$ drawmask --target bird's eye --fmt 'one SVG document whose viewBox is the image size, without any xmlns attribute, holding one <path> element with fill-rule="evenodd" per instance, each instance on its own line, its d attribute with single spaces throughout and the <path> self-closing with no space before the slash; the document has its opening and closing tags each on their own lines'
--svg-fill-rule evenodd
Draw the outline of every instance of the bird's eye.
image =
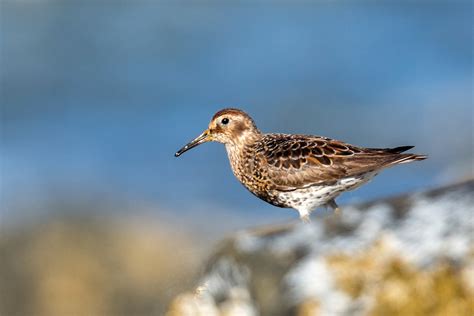
<svg viewBox="0 0 474 316">
<path fill-rule="evenodd" d="M 221 123 L 225 125 L 229 123 L 229 119 L 227 118 L 223 118 L 221 121 Z"/>
</svg>

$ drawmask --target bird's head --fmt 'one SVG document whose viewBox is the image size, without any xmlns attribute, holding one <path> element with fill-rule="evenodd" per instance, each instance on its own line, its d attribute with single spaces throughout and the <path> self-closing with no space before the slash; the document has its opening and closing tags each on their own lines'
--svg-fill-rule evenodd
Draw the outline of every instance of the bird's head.
<svg viewBox="0 0 474 316">
<path fill-rule="evenodd" d="M 251 117 L 243 111 L 238 109 L 229 108 L 218 111 L 212 118 L 206 130 L 201 134 L 178 151 L 175 155 L 177 157 L 188 150 L 201 144 L 206 142 L 213 141 L 219 142 L 228 145 L 236 145 L 238 146 L 244 144 L 260 133 Z"/>
</svg>

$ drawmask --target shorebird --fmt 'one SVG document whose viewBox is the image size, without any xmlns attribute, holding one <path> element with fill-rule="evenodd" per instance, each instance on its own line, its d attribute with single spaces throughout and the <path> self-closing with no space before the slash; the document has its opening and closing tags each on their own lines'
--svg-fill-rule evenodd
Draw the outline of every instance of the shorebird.
<svg viewBox="0 0 474 316">
<path fill-rule="evenodd" d="M 312 211 L 319 206 L 327 206 L 338 212 L 339 209 L 335 201 L 336 197 L 343 192 L 355 189 L 368 182 L 382 170 L 399 164 L 426 159 L 428 156 L 409 153 L 403 153 L 415 146 L 404 146 L 393 148 L 363 148 L 325 137 L 308 135 L 263 133 L 259 130 L 251 117 L 242 110 L 229 108 L 219 111 L 214 115 L 205 131 L 174 154 L 176 157 L 205 142 L 213 141 L 224 143 L 232 170 L 236 178 L 255 196 L 275 206 L 296 209 L 301 219 L 307 222 Z"/>
</svg>

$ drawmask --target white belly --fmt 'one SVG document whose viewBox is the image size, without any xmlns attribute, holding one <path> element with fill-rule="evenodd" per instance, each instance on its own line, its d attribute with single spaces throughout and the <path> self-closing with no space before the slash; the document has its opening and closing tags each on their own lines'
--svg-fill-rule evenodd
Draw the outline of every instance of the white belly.
<svg viewBox="0 0 474 316">
<path fill-rule="evenodd" d="M 296 209 L 300 211 L 309 212 L 320 206 L 325 204 L 336 197 L 342 192 L 355 189 L 364 184 L 374 177 L 377 174 L 374 172 L 352 177 L 344 178 L 331 185 L 315 185 L 307 188 L 286 192 L 280 192 L 278 195 L 278 199 L 285 205 Z"/>
</svg>

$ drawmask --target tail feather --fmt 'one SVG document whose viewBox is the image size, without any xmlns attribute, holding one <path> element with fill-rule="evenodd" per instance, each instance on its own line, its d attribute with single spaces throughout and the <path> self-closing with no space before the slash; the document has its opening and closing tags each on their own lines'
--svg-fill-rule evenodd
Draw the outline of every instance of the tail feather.
<svg viewBox="0 0 474 316">
<path fill-rule="evenodd" d="M 401 153 L 409 150 L 415 147 L 416 146 L 399 146 L 401 147 L 390 148 L 386 149 L 387 152 L 394 153 Z"/>
<path fill-rule="evenodd" d="M 415 147 L 416 146 L 399 146 L 401 147 L 389 148 L 366 148 L 373 151 L 382 152 L 391 153 L 395 154 L 404 152 L 409 150 Z"/>
<path fill-rule="evenodd" d="M 396 160 L 392 163 L 396 164 L 399 164 L 422 160 L 427 159 L 427 155 L 411 154 L 401 154 L 400 157 L 401 158 Z"/>
<path fill-rule="evenodd" d="M 381 149 L 383 151 L 389 154 L 392 154 L 392 158 L 388 165 L 392 165 L 412 162 L 427 159 L 427 155 L 414 154 L 410 153 L 402 153 L 415 147 L 413 146 L 402 146 L 398 147 Z"/>
</svg>

